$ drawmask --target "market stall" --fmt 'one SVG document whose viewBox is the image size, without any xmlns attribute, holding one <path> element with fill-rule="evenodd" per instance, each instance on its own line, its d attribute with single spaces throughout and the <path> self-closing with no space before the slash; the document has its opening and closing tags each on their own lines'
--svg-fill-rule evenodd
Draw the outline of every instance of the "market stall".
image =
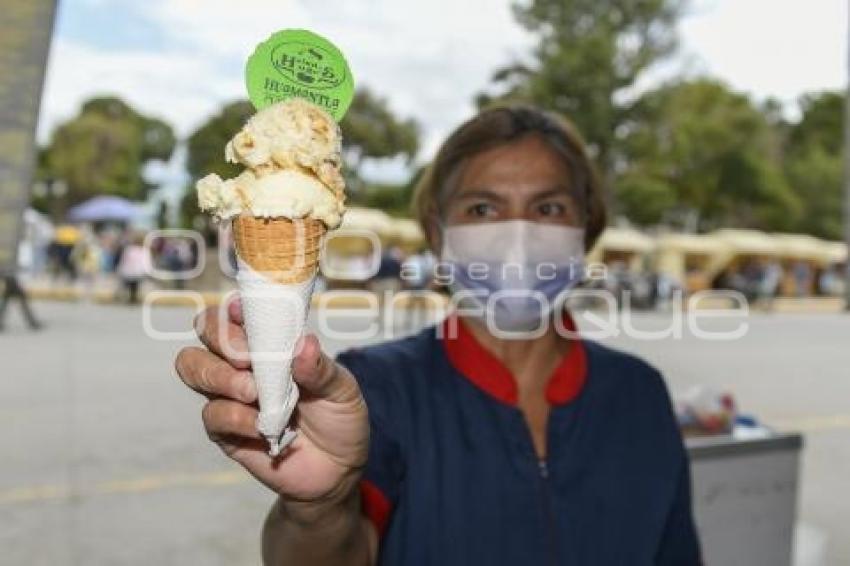
<svg viewBox="0 0 850 566">
<path fill-rule="evenodd" d="M 779 260 L 783 269 L 783 276 L 780 288 L 780 294 L 784 296 L 809 296 L 818 294 L 817 283 L 821 272 L 830 265 L 831 253 L 829 243 L 809 235 L 789 234 L 774 234 L 779 247 Z"/>
<path fill-rule="evenodd" d="M 322 263 L 322 272 L 332 288 L 346 281 L 345 286 L 350 287 L 358 282 L 362 283 L 374 274 L 380 261 L 381 250 L 384 244 L 393 234 L 393 219 L 381 210 L 352 207 L 347 209 L 340 228 L 329 233 L 326 240 Z"/>
<path fill-rule="evenodd" d="M 655 258 L 655 266 L 657 271 L 677 282 L 686 293 L 691 293 L 710 288 L 711 284 L 707 271 L 714 258 L 723 253 L 725 248 L 722 241 L 711 235 L 683 234 L 668 233 L 660 236 L 656 239 Z"/>
<path fill-rule="evenodd" d="M 759 270 L 761 266 L 768 262 L 776 260 L 779 255 L 780 247 L 775 238 L 768 234 L 755 230 L 721 229 L 708 234 L 719 243 L 718 251 L 707 264 L 705 270 L 705 276 L 711 283 L 712 287 L 717 286 L 742 290 L 748 288 L 753 292 L 759 278 Z"/>
<path fill-rule="evenodd" d="M 588 255 L 588 263 L 602 263 L 608 266 L 618 263 L 624 264 L 629 271 L 636 272 L 641 271 L 646 255 L 654 249 L 655 243 L 653 239 L 643 233 L 631 228 L 617 227 L 610 227 L 604 231 L 591 251 Z"/>
</svg>

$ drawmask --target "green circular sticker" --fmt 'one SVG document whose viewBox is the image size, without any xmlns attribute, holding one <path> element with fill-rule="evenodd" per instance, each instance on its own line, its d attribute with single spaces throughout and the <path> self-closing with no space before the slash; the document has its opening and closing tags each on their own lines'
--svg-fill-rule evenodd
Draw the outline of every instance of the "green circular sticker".
<svg viewBox="0 0 850 566">
<path fill-rule="evenodd" d="M 344 57 L 337 47 L 325 39 L 307 30 L 284 30 L 275 33 L 267 40 L 259 45 L 248 60 L 246 67 L 246 84 L 251 101 L 258 110 L 285 99 L 296 97 L 304 98 L 327 111 L 338 122 L 342 120 L 352 100 L 354 92 L 353 76 Z"/>
</svg>

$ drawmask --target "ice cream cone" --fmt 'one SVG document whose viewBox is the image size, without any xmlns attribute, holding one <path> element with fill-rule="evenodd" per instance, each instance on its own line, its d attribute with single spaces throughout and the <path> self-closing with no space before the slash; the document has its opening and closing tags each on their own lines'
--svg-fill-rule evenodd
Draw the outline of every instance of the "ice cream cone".
<svg viewBox="0 0 850 566">
<path fill-rule="evenodd" d="M 207 175 L 196 182 L 199 208 L 220 221 L 231 220 L 238 261 L 237 282 L 239 286 L 254 378 L 257 384 L 260 409 L 256 428 L 268 440 L 273 457 L 283 451 L 296 435 L 290 421 L 298 399 L 298 388 L 293 381 L 291 369 L 297 343 L 304 330 L 325 232 L 340 225 L 345 206 L 341 132 L 333 117 L 318 106 L 296 97 L 265 106 L 249 119 L 225 147 L 225 160 L 246 167 L 235 177 L 226 180 L 215 174 Z"/>
<path fill-rule="evenodd" d="M 271 456 L 275 456 L 282 452 L 297 435 L 289 423 L 299 396 L 298 389 L 292 378 L 291 369 L 295 354 L 295 346 L 304 329 L 316 275 L 322 237 L 326 229 L 322 222 L 310 219 L 294 220 L 283 218 L 268 219 L 240 216 L 233 220 L 233 231 L 239 262 L 237 278 L 242 298 L 243 314 L 251 353 L 252 369 L 258 390 L 260 410 L 257 426 L 269 443 Z"/>
<path fill-rule="evenodd" d="M 259 218 L 251 216 L 239 216 L 233 220 L 233 235 L 239 257 L 255 271 L 262 274 L 276 282 L 285 284 L 301 282 L 313 277 L 317 269 L 322 238 L 326 231 L 325 225 L 320 220 L 306 219 L 293 220 L 286 218 Z"/>
</svg>

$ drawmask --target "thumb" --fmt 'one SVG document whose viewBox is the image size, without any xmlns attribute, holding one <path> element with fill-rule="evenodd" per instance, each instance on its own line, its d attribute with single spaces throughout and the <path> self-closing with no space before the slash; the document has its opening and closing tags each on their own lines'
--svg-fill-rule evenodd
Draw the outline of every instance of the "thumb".
<svg viewBox="0 0 850 566">
<path fill-rule="evenodd" d="M 334 402 L 350 402 L 360 396 L 359 388 L 353 375 L 346 369 L 324 354 L 316 336 L 311 333 L 302 337 L 296 347 L 297 354 L 293 362 L 293 378 L 304 391 L 315 397 L 321 398 Z"/>
</svg>

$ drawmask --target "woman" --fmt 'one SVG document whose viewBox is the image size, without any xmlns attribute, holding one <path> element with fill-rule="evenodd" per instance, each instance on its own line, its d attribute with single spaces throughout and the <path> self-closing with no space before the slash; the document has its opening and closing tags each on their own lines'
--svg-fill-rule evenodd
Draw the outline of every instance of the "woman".
<svg viewBox="0 0 850 566">
<path fill-rule="evenodd" d="M 121 253 L 116 270 L 127 292 L 129 304 L 137 304 L 140 285 L 145 278 L 151 271 L 152 263 L 149 250 L 144 245 L 144 236 L 137 234 L 132 237 L 131 243 L 125 246 Z"/>
<path fill-rule="evenodd" d="M 217 336 L 226 336 L 235 352 L 247 349 L 238 304 L 229 305 L 230 322 L 222 329 L 216 312 L 205 312 L 198 331 L 207 348 L 189 348 L 179 353 L 175 367 L 186 384 L 209 398 L 202 415 L 209 437 L 280 497 L 268 515 L 262 538 L 266 564 L 435 564 L 698 565 L 699 550 L 691 515 L 688 463 L 662 378 L 655 369 L 633 357 L 575 337 L 569 314 L 555 306 L 557 297 L 580 280 L 574 269 L 603 229 L 605 216 L 600 188 L 582 143 L 565 122 L 527 106 L 488 110 L 461 126 L 444 144 L 416 192 L 416 209 L 432 249 L 450 270 L 458 309 L 441 324 L 409 338 L 343 353 L 335 363 L 322 354 L 316 336 L 306 336 L 293 370 L 303 394 L 298 409 L 299 436 L 288 455 L 273 462 L 255 429 L 256 393 L 246 363 L 226 358 Z"/>
</svg>

